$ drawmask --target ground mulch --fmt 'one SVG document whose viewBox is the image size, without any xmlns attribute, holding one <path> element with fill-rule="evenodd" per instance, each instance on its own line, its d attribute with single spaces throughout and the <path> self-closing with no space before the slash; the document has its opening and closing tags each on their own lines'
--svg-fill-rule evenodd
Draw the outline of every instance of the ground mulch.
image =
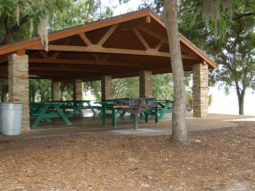
<svg viewBox="0 0 255 191">
<path fill-rule="evenodd" d="M 0 141 L 0 190 L 59 190 L 63 191 L 76 190 L 108 190 L 113 191 L 132 190 L 151 190 L 166 191 L 201 190 L 251 191 L 255 190 L 255 127 L 237 127 L 214 131 L 193 132 L 190 136 L 191 143 L 187 146 L 179 146 L 169 140 L 169 136 L 140 136 L 80 135 L 72 135 L 57 137 L 17 140 L 6 140 Z"/>
</svg>

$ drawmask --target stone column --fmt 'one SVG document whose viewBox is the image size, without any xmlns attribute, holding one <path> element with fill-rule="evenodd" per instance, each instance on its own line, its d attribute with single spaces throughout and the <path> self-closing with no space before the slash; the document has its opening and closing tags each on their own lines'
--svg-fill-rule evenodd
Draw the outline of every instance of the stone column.
<svg viewBox="0 0 255 191">
<path fill-rule="evenodd" d="M 206 64 L 194 64 L 193 67 L 193 116 L 195 117 L 199 117 L 203 118 L 208 116 L 208 65 Z"/>
<path fill-rule="evenodd" d="M 140 98 L 151 98 L 152 96 L 152 91 L 151 78 L 152 72 L 150 71 L 142 71 L 141 73 L 140 71 L 139 84 L 140 94 Z"/>
<path fill-rule="evenodd" d="M 102 95 L 101 99 L 104 100 L 108 100 L 113 98 L 112 93 L 112 77 L 110 76 L 103 76 L 101 79 L 101 91 Z"/>
<path fill-rule="evenodd" d="M 23 130 L 30 130 L 30 126 L 29 97 L 29 70 L 28 59 L 28 55 L 19 55 L 13 54 L 8 57 L 8 78 L 9 98 L 9 102 L 14 103 L 21 103 L 23 104 L 23 108 L 22 125 Z"/>
<path fill-rule="evenodd" d="M 73 93 L 74 97 L 73 99 L 76 100 L 83 100 L 83 84 L 82 80 L 75 80 L 74 85 L 74 95 Z"/>
<path fill-rule="evenodd" d="M 55 101 L 59 101 L 60 99 L 60 82 L 58 81 L 52 81 L 52 90 L 51 88 L 52 96 L 52 100 Z"/>
</svg>

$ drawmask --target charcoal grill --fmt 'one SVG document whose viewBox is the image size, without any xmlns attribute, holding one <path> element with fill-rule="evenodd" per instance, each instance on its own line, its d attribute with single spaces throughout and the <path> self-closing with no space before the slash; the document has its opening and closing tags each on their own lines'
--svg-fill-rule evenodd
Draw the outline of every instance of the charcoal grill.
<svg viewBox="0 0 255 191">
<path fill-rule="evenodd" d="M 114 106 L 116 109 L 120 109 L 130 113 L 133 114 L 133 129 L 136 130 L 139 128 L 138 123 L 139 119 L 138 115 L 149 109 L 155 108 L 157 106 L 156 102 L 154 98 L 140 98 L 136 99 L 128 98 L 123 98 L 119 99 L 115 99 L 114 102 Z"/>
</svg>

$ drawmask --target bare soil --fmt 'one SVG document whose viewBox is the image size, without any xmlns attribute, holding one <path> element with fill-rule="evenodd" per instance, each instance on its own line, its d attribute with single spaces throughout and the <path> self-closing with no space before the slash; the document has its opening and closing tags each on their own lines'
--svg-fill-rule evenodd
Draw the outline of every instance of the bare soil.
<svg viewBox="0 0 255 191">
<path fill-rule="evenodd" d="M 53 137 L 32 139 L 0 140 L 0 190 L 72 190 L 109 190 L 113 191 L 132 190 L 140 190 L 179 191 L 188 190 L 247 191 L 255 191 L 255 127 L 235 127 L 214 131 L 192 132 L 190 136 L 191 143 L 187 146 L 179 146 L 175 144 L 166 136 L 133 136 L 87 135 L 68 135 L 60 137 Z"/>
</svg>

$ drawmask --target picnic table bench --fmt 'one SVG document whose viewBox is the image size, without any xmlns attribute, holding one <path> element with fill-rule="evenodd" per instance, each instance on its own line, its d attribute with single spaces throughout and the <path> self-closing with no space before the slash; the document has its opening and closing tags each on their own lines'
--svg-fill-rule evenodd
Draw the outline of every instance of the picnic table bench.
<svg viewBox="0 0 255 191">
<path fill-rule="evenodd" d="M 136 105 L 132 102 L 139 100 L 139 101 L 143 99 L 133 99 L 125 98 L 125 99 L 105 100 L 100 102 L 96 102 L 102 105 L 101 114 L 103 127 L 104 126 L 106 125 L 106 119 L 111 119 L 113 129 L 114 128 L 116 128 L 116 122 L 117 114 L 120 114 L 120 117 L 123 117 L 126 112 L 127 112 L 131 113 L 132 117 L 134 123 L 133 124 L 134 129 L 137 129 L 138 127 L 138 115 L 141 114 L 148 109 L 151 109 L 152 107 L 145 104 L 138 103 L 142 105 Z M 118 104 L 122 101 L 122 102 L 126 102 L 126 105 L 122 104 Z M 146 99 L 148 100 L 152 100 L 151 97 L 150 99 Z"/>
<path fill-rule="evenodd" d="M 95 107 L 91 105 L 91 101 L 89 100 L 75 100 L 73 101 L 54 101 L 35 103 L 30 103 L 30 115 L 35 117 L 35 118 L 32 124 L 32 127 L 37 127 L 41 121 L 45 120 L 47 122 L 51 122 L 50 118 L 51 119 L 55 119 L 58 118 L 63 120 L 66 125 L 70 125 L 72 124 L 68 118 L 72 117 L 80 113 L 82 109 L 90 109 L 95 117 L 96 115 Z"/>
<path fill-rule="evenodd" d="M 65 109 L 72 109 L 72 110 L 74 114 L 75 115 L 81 114 L 80 113 L 83 108 L 84 109 L 90 109 L 92 111 L 94 118 L 96 115 L 95 107 L 91 105 L 91 100 L 75 100 L 73 101 L 58 101 L 64 104 L 63 105 L 62 108 Z"/>
<path fill-rule="evenodd" d="M 100 115 L 102 119 L 102 125 L 105 126 L 106 126 L 106 119 L 111 119 L 112 123 L 112 127 L 116 128 L 116 110 L 113 106 L 114 102 L 113 100 L 103 100 L 105 101 L 96 102 L 96 103 L 101 105 L 101 113 Z"/>
<path fill-rule="evenodd" d="M 72 124 L 70 120 L 68 118 L 73 116 L 73 114 L 72 112 L 68 112 L 64 110 L 61 108 L 64 104 L 65 103 L 57 102 L 43 102 L 41 103 L 31 103 L 30 106 L 31 110 L 30 111 L 30 115 L 35 117 L 35 118 L 32 124 L 32 128 L 35 127 L 37 127 L 42 120 L 49 122 L 52 121 L 49 119 L 59 118 L 63 120 L 65 124 L 66 125 L 70 125 Z"/>
<path fill-rule="evenodd" d="M 149 121 L 149 117 L 150 115 L 154 117 L 156 123 L 157 123 L 163 119 L 164 119 L 165 114 L 168 113 L 172 113 L 172 107 L 173 101 L 169 100 L 156 100 L 157 106 L 155 108 L 149 109 L 144 112 L 145 117 L 145 121 L 147 122 Z"/>
</svg>

